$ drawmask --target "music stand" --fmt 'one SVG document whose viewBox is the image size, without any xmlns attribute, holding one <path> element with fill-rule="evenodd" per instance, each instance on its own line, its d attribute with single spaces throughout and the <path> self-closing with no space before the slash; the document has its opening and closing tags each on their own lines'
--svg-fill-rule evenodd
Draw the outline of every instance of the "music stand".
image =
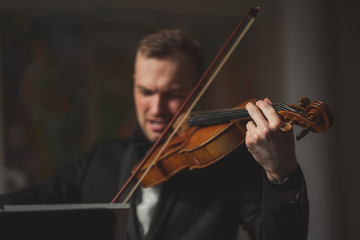
<svg viewBox="0 0 360 240">
<path fill-rule="evenodd" d="M 5 240 L 9 239 L 14 240 L 32 239 L 41 240 L 83 240 L 125 240 L 127 231 L 127 224 L 129 209 L 129 204 L 119 204 L 121 203 L 105 204 L 60 204 L 38 205 L 5 205 L 3 210 L 0 214 L 0 237 Z"/>
</svg>

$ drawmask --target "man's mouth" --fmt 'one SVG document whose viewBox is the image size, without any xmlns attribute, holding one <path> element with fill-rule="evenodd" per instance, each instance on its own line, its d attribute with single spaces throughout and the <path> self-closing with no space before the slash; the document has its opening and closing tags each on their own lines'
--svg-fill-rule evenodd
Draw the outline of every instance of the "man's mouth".
<svg viewBox="0 0 360 240">
<path fill-rule="evenodd" d="M 148 120 L 148 125 L 151 130 L 156 132 L 160 132 L 164 130 L 166 127 L 168 123 L 168 121 L 160 120 Z"/>
</svg>

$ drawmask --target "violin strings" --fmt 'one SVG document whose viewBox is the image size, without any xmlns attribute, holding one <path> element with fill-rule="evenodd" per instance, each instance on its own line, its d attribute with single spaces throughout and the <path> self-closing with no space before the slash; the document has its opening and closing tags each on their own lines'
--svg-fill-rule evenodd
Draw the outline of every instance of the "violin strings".
<svg viewBox="0 0 360 240">
<path fill-rule="evenodd" d="M 189 124 L 191 126 L 204 126 L 219 123 L 227 122 L 234 119 L 240 119 L 244 118 L 249 117 L 248 111 L 244 108 L 240 108 L 242 109 L 234 109 L 236 110 L 227 109 L 216 111 L 202 113 L 195 115 L 190 119 Z M 282 103 L 278 104 L 274 104 L 273 106 L 276 111 L 288 111 L 295 112 L 295 110 Z"/>
</svg>

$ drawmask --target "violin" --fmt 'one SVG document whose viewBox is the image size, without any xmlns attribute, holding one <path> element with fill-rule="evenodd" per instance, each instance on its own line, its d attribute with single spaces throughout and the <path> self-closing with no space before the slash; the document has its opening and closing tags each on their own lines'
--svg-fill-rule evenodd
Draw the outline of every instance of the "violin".
<svg viewBox="0 0 360 240">
<path fill-rule="evenodd" d="M 246 134 L 246 123 L 251 119 L 247 111 L 244 107 L 248 102 L 256 103 L 256 99 L 250 99 L 233 109 L 229 109 L 198 113 L 194 113 L 187 117 L 186 122 L 174 138 L 170 141 L 147 173 L 142 179 L 141 184 L 144 187 L 151 187 L 167 180 L 177 173 L 185 169 L 194 169 L 206 167 L 218 161 L 244 143 Z M 303 129 L 296 137 L 298 141 L 311 131 L 319 133 L 326 132 L 334 123 L 334 118 L 326 103 L 317 100 L 312 102 L 306 97 L 299 98 L 299 105 L 274 104 L 273 107 L 283 119 L 284 123 L 281 129 L 284 132 L 291 130 L 293 125 L 297 125 Z M 151 161 L 149 160 L 136 175 L 139 180 L 150 165 Z M 158 153 L 161 147 L 162 146 L 158 146 L 148 159 L 153 159 Z"/>
<path fill-rule="evenodd" d="M 144 187 L 150 187 L 165 181 L 182 170 L 187 169 L 203 168 L 216 162 L 238 147 L 244 142 L 246 134 L 246 123 L 251 119 L 244 107 L 249 101 L 255 103 L 256 99 L 249 100 L 232 109 L 198 113 L 192 113 L 193 109 L 215 78 L 234 50 L 251 27 L 260 8 L 256 7 L 248 10 L 238 24 L 196 85 L 155 143 L 142 160 L 135 166 L 129 178 L 111 201 L 112 204 L 120 197 L 136 178 L 138 179 L 122 202 L 127 202 L 140 184 Z M 334 117 L 326 104 L 320 101 L 312 101 L 304 97 L 299 100 L 299 105 L 293 105 L 277 104 L 273 105 L 275 109 L 283 119 L 284 123 L 280 130 L 284 132 L 291 130 L 293 125 L 297 125 L 303 128 L 297 139 L 304 137 L 310 131 L 321 133 L 326 131 L 334 124 Z"/>
</svg>

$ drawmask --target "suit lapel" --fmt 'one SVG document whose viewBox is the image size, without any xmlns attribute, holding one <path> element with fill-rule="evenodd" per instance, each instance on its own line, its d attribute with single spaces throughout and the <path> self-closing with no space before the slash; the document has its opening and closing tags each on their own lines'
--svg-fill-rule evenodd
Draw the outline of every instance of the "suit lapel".
<svg viewBox="0 0 360 240">
<path fill-rule="evenodd" d="M 150 228 L 148 233 L 145 239 L 148 240 L 155 240 L 159 238 L 157 237 L 161 230 L 164 222 L 171 213 L 171 212 L 176 201 L 178 195 L 178 191 L 171 191 L 171 184 L 168 183 L 170 182 L 164 182 L 161 190 L 160 199 L 156 207 L 154 216 L 151 222 Z"/>
<path fill-rule="evenodd" d="M 140 229 L 138 223 L 139 225 L 136 215 L 136 210 L 135 200 L 133 199 L 131 199 L 131 203 L 130 201 L 131 207 L 130 212 L 128 220 L 128 234 L 127 232 L 128 238 L 126 239 L 136 240 L 140 240 L 141 238 L 139 230 Z"/>
<path fill-rule="evenodd" d="M 123 186 L 127 180 L 130 175 L 132 169 L 136 162 L 138 161 L 139 157 L 136 149 L 134 145 L 130 144 L 123 156 L 123 166 L 120 170 L 119 187 Z M 127 235 L 128 235 L 127 239 L 135 240 L 139 240 L 141 239 L 139 231 L 138 221 L 136 215 L 136 204 L 138 200 L 138 194 L 137 194 L 139 190 L 137 190 L 134 195 L 130 200 L 130 211 L 128 221 L 128 231 Z M 122 199 L 127 195 L 125 191 L 120 200 L 122 203 Z"/>
<path fill-rule="evenodd" d="M 147 235 L 144 239 L 149 240 L 157 240 L 157 237 L 162 227 L 163 223 L 167 218 L 168 215 L 170 214 L 177 197 L 179 191 L 171 191 L 175 188 L 171 187 L 171 182 L 164 182 L 161 187 L 160 198 L 158 203 L 156 206 L 154 216 L 151 221 L 149 231 Z M 134 144 L 127 157 L 133 159 L 132 163 L 137 163 L 140 159 L 151 146 L 152 144 L 146 140 L 146 139 L 140 131 L 135 134 L 134 140 Z M 140 227 L 136 214 L 136 209 L 137 197 L 140 195 L 136 195 L 132 197 L 131 204 L 132 202 L 131 209 L 130 217 L 131 225 L 129 223 L 128 234 L 131 240 L 135 239 L 137 240 L 141 239 L 141 235 L 139 231 Z M 130 167 L 127 172 L 128 174 L 134 165 L 131 165 L 131 169 Z M 140 192 L 140 189 L 136 190 Z"/>
</svg>

